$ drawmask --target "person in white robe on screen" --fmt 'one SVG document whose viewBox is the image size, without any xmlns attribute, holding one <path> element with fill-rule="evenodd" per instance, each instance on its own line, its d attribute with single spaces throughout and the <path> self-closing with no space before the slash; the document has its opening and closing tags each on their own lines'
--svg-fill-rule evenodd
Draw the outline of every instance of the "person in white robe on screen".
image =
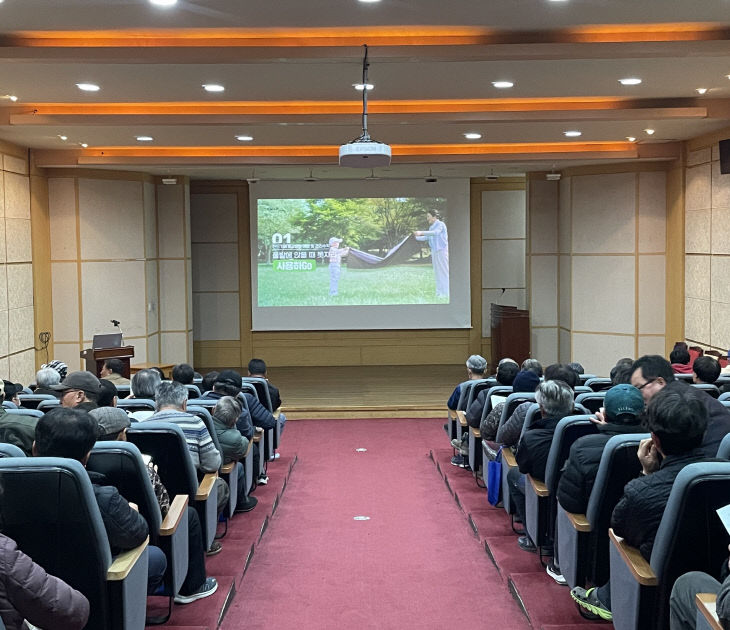
<svg viewBox="0 0 730 630">
<path fill-rule="evenodd" d="M 415 231 L 414 235 L 417 241 L 428 241 L 431 252 L 436 288 L 436 296 L 442 298 L 449 298 L 449 266 L 448 243 L 448 235 L 446 226 L 437 210 L 431 210 L 426 215 L 429 225 L 429 230 L 425 231 Z"/>
<path fill-rule="evenodd" d="M 338 295 L 338 287 L 341 270 L 341 259 L 349 253 L 349 247 L 340 249 L 339 245 L 343 240 L 332 236 L 328 241 L 329 247 L 328 258 L 329 262 L 330 282 L 329 296 L 334 296 Z"/>
</svg>

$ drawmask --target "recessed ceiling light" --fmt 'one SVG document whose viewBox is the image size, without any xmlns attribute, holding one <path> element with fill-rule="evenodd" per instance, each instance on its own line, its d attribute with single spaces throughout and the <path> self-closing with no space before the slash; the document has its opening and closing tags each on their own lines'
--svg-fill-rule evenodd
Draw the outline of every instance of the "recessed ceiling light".
<svg viewBox="0 0 730 630">
<path fill-rule="evenodd" d="M 169 7 L 174 6 L 177 2 L 177 0 L 149 0 L 152 5 L 163 7 Z"/>
<path fill-rule="evenodd" d="M 223 92 L 225 89 L 225 87 L 219 84 L 203 84 L 202 87 L 206 90 L 204 91 L 215 93 Z"/>
<path fill-rule="evenodd" d="M 482 138 L 482 134 L 475 132 L 468 132 L 463 134 L 466 139 L 473 140 L 480 139 Z"/>
<path fill-rule="evenodd" d="M 236 138 L 238 141 L 245 142 L 252 141 L 253 137 L 249 135 L 237 135 Z"/>
<path fill-rule="evenodd" d="M 626 137 L 627 141 L 631 142 L 635 142 L 636 141 L 636 137 L 632 136 L 628 136 Z"/>
<path fill-rule="evenodd" d="M 92 83 L 76 83 L 77 87 L 82 91 L 95 92 L 100 90 L 100 86 Z"/>
<path fill-rule="evenodd" d="M 136 140 L 139 142 L 151 142 L 155 139 L 153 138 L 154 137 L 141 135 L 142 136 L 136 136 Z"/>
<path fill-rule="evenodd" d="M 364 3 L 376 3 L 382 1 L 380 0 L 359 0 L 359 2 Z"/>
<path fill-rule="evenodd" d="M 510 88 L 514 86 L 514 83 L 510 81 L 495 81 L 491 84 L 496 88 L 501 89 L 505 89 Z"/>
<path fill-rule="evenodd" d="M 361 83 L 352 84 L 352 86 L 359 91 L 363 91 L 365 88 L 369 91 L 374 89 L 374 84 L 369 83 L 365 84 Z"/>
<path fill-rule="evenodd" d="M 65 141 L 69 138 L 65 135 L 60 135 L 58 137 L 63 141 Z"/>
<path fill-rule="evenodd" d="M 564 132 L 565 137 L 578 137 L 582 135 L 582 132 L 577 130 L 569 130 Z"/>
<path fill-rule="evenodd" d="M 630 77 L 632 78 L 627 78 L 619 79 L 619 81 L 622 85 L 626 86 L 630 86 L 637 85 L 642 83 L 642 80 L 640 78 Z"/>
<path fill-rule="evenodd" d="M 655 130 L 650 128 L 648 128 L 643 131 L 649 135 L 653 135 L 655 132 Z"/>
<path fill-rule="evenodd" d="M 698 94 L 703 95 L 707 92 L 707 88 L 697 88 L 696 91 Z"/>
<path fill-rule="evenodd" d="M 80 146 L 83 148 L 87 148 L 88 146 L 88 144 L 86 143 L 80 143 Z"/>
</svg>

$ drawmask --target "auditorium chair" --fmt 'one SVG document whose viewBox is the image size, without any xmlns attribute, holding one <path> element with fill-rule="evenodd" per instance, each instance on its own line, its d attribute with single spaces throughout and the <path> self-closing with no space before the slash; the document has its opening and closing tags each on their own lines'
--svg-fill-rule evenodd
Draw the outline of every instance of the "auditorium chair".
<svg viewBox="0 0 730 630">
<path fill-rule="evenodd" d="M 0 458 L 17 457 L 25 457 L 25 453 L 17 446 L 13 444 L 5 443 L 0 442 Z"/>
<path fill-rule="evenodd" d="M 226 512 L 228 518 L 232 517 L 236 509 L 238 493 L 238 485 L 237 462 L 222 463 L 219 469 L 219 475 L 229 486 L 230 494 Z M 218 452 L 221 454 L 221 461 L 223 462 L 223 453 L 213 421 L 210 411 L 204 407 L 188 406 L 186 411 L 200 418 L 205 424 Z"/>
<path fill-rule="evenodd" d="M 596 392 L 607 390 L 613 386 L 612 381 L 610 378 L 595 377 L 588 380 L 582 384 L 588 387 L 593 391 Z"/>
<path fill-rule="evenodd" d="M 217 522 L 217 489 L 215 485 L 216 473 L 201 474 L 202 480 L 198 483 L 198 474 L 194 466 L 182 429 L 176 424 L 167 422 L 146 421 L 133 424 L 127 431 L 127 440 L 136 445 L 142 453 L 151 457 L 153 462 L 158 468 L 158 473 L 169 494 L 173 496 L 181 494 L 189 497 L 190 505 L 196 509 L 200 518 L 205 549 L 209 549 L 215 537 Z"/>
<path fill-rule="evenodd" d="M 118 400 L 125 399 L 131 394 L 131 386 L 128 384 L 122 384 L 118 385 L 114 384 L 117 390 L 117 394 Z"/>
<path fill-rule="evenodd" d="M 8 400 L 4 401 L 3 401 L 1 406 L 7 410 L 12 409 L 17 409 L 17 405 L 13 402 Z"/>
<path fill-rule="evenodd" d="M 577 385 L 573 388 L 574 394 L 574 396 L 578 397 L 577 396 L 584 393 L 591 393 L 593 390 L 589 387 L 585 385 Z"/>
<path fill-rule="evenodd" d="M 466 411 L 471 403 L 482 389 L 493 387 L 492 383 L 497 383 L 493 378 L 481 379 L 468 380 L 459 384 L 460 392 L 456 410 L 447 409 L 447 415 L 449 439 L 461 439 L 461 430 L 456 411 Z M 476 393 L 472 393 L 473 388 Z"/>
<path fill-rule="evenodd" d="M 187 574 L 188 568 L 188 523 L 187 514 L 188 496 L 183 494 L 172 497 L 168 512 L 164 520 L 140 451 L 133 443 L 121 441 L 97 442 L 93 448 L 87 463 L 87 469 L 103 474 L 125 499 L 137 505 L 149 528 L 150 544 L 161 548 L 167 560 L 167 568 L 163 581 L 164 592 L 168 600 L 167 615 L 147 619 L 147 624 L 161 624 L 166 622 L 171 615 L 174 596 L 178 594 Z"/>
<path fill-rule="evenodd" d="M 503 506 L 505 510 L 510 516 L 514 516 L 514 508 L 511 503 L 507 480 L 507 476 L 511 468 L 516 468 L 517 466 L 513 450 L 505 447 L 502 451 L 502 473 L 501 477 L 502 481 L 502 492 Z M 540 418 L 540 408 L 537 403 L 533 403 L 528 409 L 522 429 L 521 437 L 525 433 L 526 427 L 530 426 L 534 418 Z M 500 420 L 500 425 L 505 421 L 504 410 L 507 406 L 503 409 L 503 414 Z M 534 401 L 534 394 L 532 394 L 533 398 Z"/>
<path fill-rule="evenodd" d="M 649 434 L 625 434 L 612 436 L 605 446 L 585 514 L 568 513 L 558 502 L 556 526 L 560 568 L 570 587 L 603 584 L 608 580 L 609 554 L 608 530 L 613 509 L 623 495 L 625 484 L 641 474 L 641 465 L 637 456 L 638 447 L 641 440 L 649 437 Z"/>
<path fill-rule="evenodd" d="M 58 398 L 49 394 L 18 394 L 18 398 L 21 404 L 21 407 L 27 409 L 37 409 L 39 403 L 44 400 L 58 401 Z"/>
<path fill-rule="evenodd" d="M 587 408 L 591 413 L 595 413 L 599 411 L 601 407 L 603 407 L 606 391 L 606 390 L 602 391 L 592 391 L 589 393 L 582 393 L 577 396 L 575 400 L 577 404 L 580 404 Z"/>
<path fill-rule="evenodd" d="M 722 440 L 718 448 L 716 456 L 717 458 L 730 460 L 730 434 L 727 434 Z"/>
<path fill-rule="evenodd" d="M 720 394 L 719 388 L 715 384 L 697 383 L 692 383 L 691 386 L 706 392 L 708 394 L 714 398 L 719 398 Z"/>
<path fill-rule="evenodd" d="M 674 376 L 676 380 L 678 380 L 686 382 L 689 384 L 691 384 L 693 380 L 693 374 L 691 373 L 688 374 L 674 373 Z"/>
<path fill-rule="evenodd" d="M 578 380 L 580 385 L 586 385 L 588 380 L 595 379 L 597 375 L 584 373 L 585 374 L 579 374 L 578 376 Z"/>
<path fill-rule="evenodd" d="M 118 407 L 126 412 L 131 413 L 139 411 L 155 411 L 155 401 L 151 399 L 131 398 L 133 399 L 120 399 L 116 402 Z"/>
<path fill-rule="evenodd" d="M 34 417 L 39 418 L 45 414 L 43 412 L 36 409 L 14 408 L 16 409 L 6 409 L 6 415 L 17 415 Z"/>
<path fill-rule="evenodd" d="M 85 630 L 142 630 L 145 626 L 148 562 L 147 540 L 137 548 L 112 558 L 107 535 L 87 472 L 78 461 L 64 458 L 18 458 L 0 458 L 0 485 L 4 489 L 0 509 L 4 534 L 15 540 L 19 548 L 49 573 L 58 577 L 85 595 L 90 603 L 90 616 Z"/>
<path fill-rule="evenodd" d="M 679 576 L 690 571 L 703 571 L 718 579 L 722 563 L 727 557 L 728 533 L 714 511 L 730 503 L 730 462 L 701 462 L 688 465 L 680 471 L 675 480 L 657 532 L 649 562 L 642 557 L 638 549 L 631 547 L 611 530 L 610 565 L 611 592 L 613 623 L 616 630 L 640 629 L 645 630 L 669 628 L 669 598 L 673 584 Z"/>
<path fill-rule="evenodd" d="M 554 432 L 547 461 L 544 481 L 537 480 L 528 474 L 525 485 L 525 529 L 538 550 L 538 556 L 542 562 L 542 547 L 547 543 L 552 543 L 554 538 L 557 503 L 556 494 L 563 467 L 568 457 L 572 444 L 578 439 L 586 435 L 597 433 L 598 429 L 591 419 L 592 415 L 576 415 L 565 417 L 559 421 Z"/>
<path fill-rule="evenodd" d="M 188 391 L 188 398 L 200 398 L 202 394 L 199 388 L 196 384 L 186 384 L 185 386 Z"/>
<path fill-rule="evenodd" d="M 728 400 L 721 401 L 721 405 L 722 404 L 727 408 L 730 410 L 730 399 L 726 399 Z"/>
<path fill-rule="evenodd" d="M 55 398 L 51 399 L 43 400 L 39 401 L 36 409 L 45 413 L 51 409 L 55 408 L 60 406 L 60 400 Z"/>
<path fill-rule="evenodd" d="M 260 452 L 260 459 L 265 459 L 264 463 L 275 460 L 275 450 L 279 447 L 280 433 L 280 428 L 278 418 L 278 414 L 273 408 L 267 379 L 260 377 L 242 377 L 242 391 L 246 391 L 246 387 L 253 387 L 254 391 L 253 393 L 261 404 L 271 413 L 276 417 L 276 424 L 275 428 L 265 430 L 263 436 L 263 447 Z M 266 470 L 266 466 L 264 466 L 264 475 Z"/>
<path fill-rule="evenodd" d="M 726 392 L 722 394 L 721 394 L 719 398 L 717 399 L 721 402 L 723 402 L 730 401 L 730 392 Z"/>
</svg>

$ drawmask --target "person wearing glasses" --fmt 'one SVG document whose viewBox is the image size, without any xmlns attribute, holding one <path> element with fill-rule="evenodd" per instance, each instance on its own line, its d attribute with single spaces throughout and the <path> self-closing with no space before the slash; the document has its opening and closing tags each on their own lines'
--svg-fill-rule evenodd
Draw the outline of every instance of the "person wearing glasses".
<svg viewBox="0 0 730 630">
<path fill-rule="evenodd" d="M 700 400 L 707 409 L 709 417 L 707 429 L 702 444 L 702 449 L 706 457 L 715 457 L 719 446 L 724 436 L 730 433 L 730 411 L 717 400 L 704 391 L 693 387 L 676 379 L 671 364 L 663 357 L 659 355 L 644 355 L 635 361 L 632 367 L 631 384 L 641 392 L 647 406 L 655 395 L 667 387 L 681 393 L 688 392 L 687 395 Z"/>
</svg>

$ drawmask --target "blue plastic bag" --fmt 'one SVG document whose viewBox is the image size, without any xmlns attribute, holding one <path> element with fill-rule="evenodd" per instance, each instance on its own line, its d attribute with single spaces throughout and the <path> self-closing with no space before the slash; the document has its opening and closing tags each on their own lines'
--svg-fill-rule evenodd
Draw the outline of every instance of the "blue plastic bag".
<svg viewBox="0 0 730 630">
<path fill-rule="evenodd" d="M 489 461 L 487 465 L 487 495 L 488 501 L 491 505 L 496 506 L 501 502 L 501 493 L 502 485 L 501 481 L 502 475 L 502 468 L 501 463 L 503 446 L 500 446 L 494 461 Z"/>
</svg>

